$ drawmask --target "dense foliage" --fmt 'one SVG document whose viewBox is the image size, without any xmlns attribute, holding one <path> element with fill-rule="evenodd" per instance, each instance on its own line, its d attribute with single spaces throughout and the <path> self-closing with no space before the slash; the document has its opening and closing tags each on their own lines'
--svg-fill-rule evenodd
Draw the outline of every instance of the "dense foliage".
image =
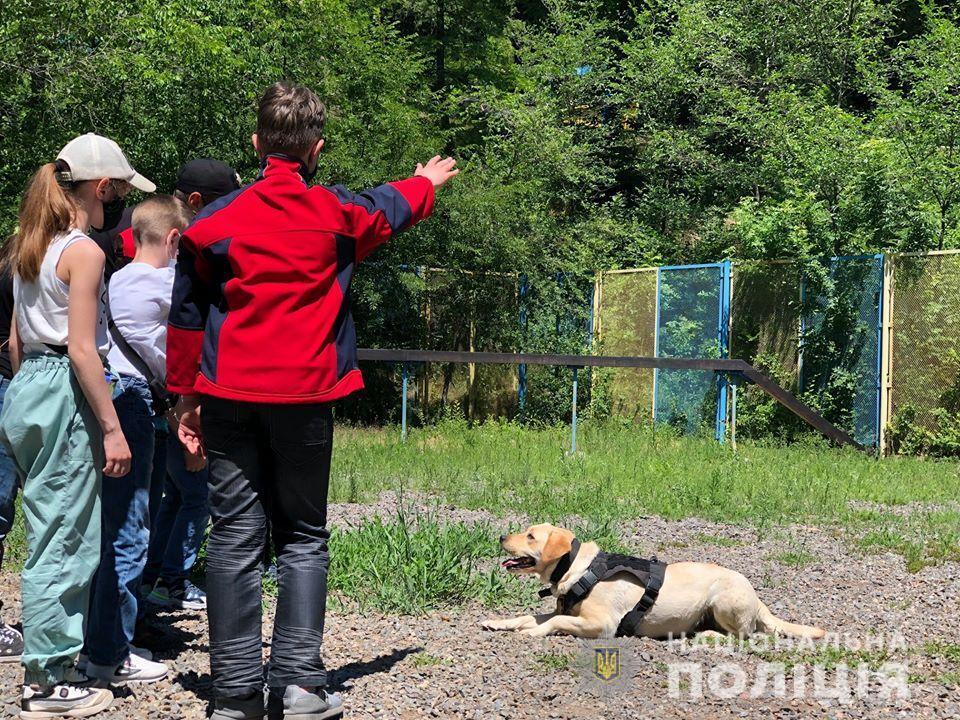
<svg viewBox="0 0 960 720">
<path fill-rule="evenodd" d="M 421 337 L 416 283 L 402 277 L 401 265 L 515 273 L 514 292 L 525 282 L 543 301 L 520 330 L 486 331 L 504 343 L 536 348 L 559 327 L 575 328 L 561 343 L 578 343 L 590 302 L 567 305 L 599 268 L 744 258 L 794 258 L 805 264 L 833 254 L 960 247 L 960 13 L 953 2 L 929 0 L 410 0 L 3 0 L 0 26 L 0 230 L 13 230 L 17 199 L 30 172 L 75 134 L 93 129 L 116 138 L 143 172 L 168 188 L 181 161 L 201 154 L 227 159 L 248 179 L 257 171 L 249 143 L 256 95 L 268 82 L 285 77 L 314 86 L 331 105 L 328 148 L 318 177 L 361 187 L 410 172 L 416 162 L 442 150 L 458 155 L 465 172 L 444 196 L 436 219 L 383 249 L 355 289 L 363 344 L 392 344 Z M 501 314 L 506 303 L 486 302 Z"/>
</svg>

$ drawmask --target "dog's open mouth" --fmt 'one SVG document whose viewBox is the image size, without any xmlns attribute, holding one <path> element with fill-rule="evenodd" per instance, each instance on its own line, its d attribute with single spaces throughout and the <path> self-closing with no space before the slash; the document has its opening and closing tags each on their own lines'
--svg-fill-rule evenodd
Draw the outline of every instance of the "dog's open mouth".
<svg viewBox="0 0 960 720">
<path fill-rule="evenodd" d="M 502 562 L 502 567 L 508 570 L 515 570 L 528 568 L 536 565 L 536 561 L 533 557 L 521 557 L 509 558 Z"/>
</svg>

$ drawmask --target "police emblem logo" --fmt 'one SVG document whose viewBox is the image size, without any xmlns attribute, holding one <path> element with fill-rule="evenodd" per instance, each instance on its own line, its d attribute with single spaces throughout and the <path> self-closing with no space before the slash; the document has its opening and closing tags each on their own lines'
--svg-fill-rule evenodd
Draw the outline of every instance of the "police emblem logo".
<svg viewBox="0 0 960 720">
<path fill-rule="evenodd" d="M 594 675 L 604 682 L 610 682 L 618 678 L 621 672 L 620 655 L 620 648 L 616 647 L 596 647 L 594 650 Z"/>
</svg>

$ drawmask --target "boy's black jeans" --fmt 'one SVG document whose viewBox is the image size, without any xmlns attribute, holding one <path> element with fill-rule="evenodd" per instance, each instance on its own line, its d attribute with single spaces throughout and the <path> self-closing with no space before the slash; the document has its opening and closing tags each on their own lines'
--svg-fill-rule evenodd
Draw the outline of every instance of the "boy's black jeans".
<svg viewBox="0 0 960 720">
<path fill-rule="evenodd" d="M 329 404 L 279 405 L 236 402 L 207 397 L 202 399 L 202 429 L 210 467 L 210 506 L 212 525 L 207 544 L 207 582 L 211 672 L 216 697 L 240 697 L 263 688 L 261 625 L 261 570 L 270 531 L 277 558 L 279 589 L 267 680 L 270 688 L 326 686 L 327 678 L 320 654 L 324 621 L 328 564 L 326 517 L 333 423 Z"/>
</svg>

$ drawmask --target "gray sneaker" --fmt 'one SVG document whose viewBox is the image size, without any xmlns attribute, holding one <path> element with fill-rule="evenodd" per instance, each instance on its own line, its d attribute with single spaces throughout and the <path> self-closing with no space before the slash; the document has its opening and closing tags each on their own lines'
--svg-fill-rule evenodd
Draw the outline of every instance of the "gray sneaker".
<svg viewBox="0 0 960 720">
<path fill-rule="evenodd" d="M 215 709 L 209 720 L 264 720 L 266 713 L 265 699 L 262 693 L 257 692 L 247 698 L 215 698 Z"/>
<path fill-rule="evenodd" d="M 326 720 L 342 716 L 343 706 L 340 696 L 334 693 L 327 693 L 322 689 L 312 692 L 295 685 L 291 685 L 286 687 L 282 697 L 282 717 L 298 720 Z M 275 694 L 271 694 L 271 717 L 274 717 L 274 709 L 281 705 L 281 698 Z"/>
</svg>

